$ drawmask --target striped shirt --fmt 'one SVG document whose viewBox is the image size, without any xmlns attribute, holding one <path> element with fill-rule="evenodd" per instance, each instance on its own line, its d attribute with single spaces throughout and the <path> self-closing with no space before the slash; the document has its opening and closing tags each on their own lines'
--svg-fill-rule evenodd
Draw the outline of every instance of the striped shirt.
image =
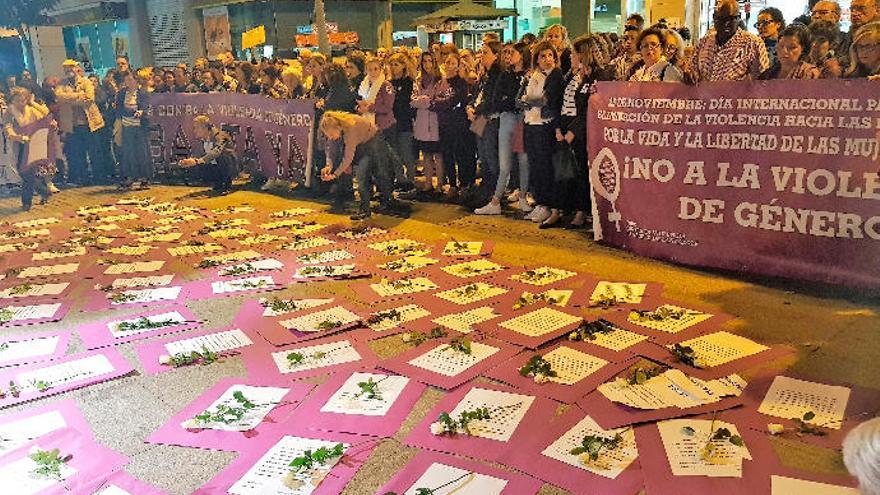
<svg viewBox="0 0 880 495">
<path fill-rule="evenodd" d="M 763 72 L 770 68 L 769 57 L 764 43 L 759 37 L 744 30 L 740 29 L 723 45 L 719 46 L 717 42 L 714 28 L 708 32 L 699 42 L 694 53 L 691 65 L 695 82 L 714 81 L 736 81 L 757 79 Z"/>
</svg>

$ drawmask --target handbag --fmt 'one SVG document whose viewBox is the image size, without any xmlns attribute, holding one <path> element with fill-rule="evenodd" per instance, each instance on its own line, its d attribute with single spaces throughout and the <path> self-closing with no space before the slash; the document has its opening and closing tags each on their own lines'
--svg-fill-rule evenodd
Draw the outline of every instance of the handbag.
<svg viewBox="0 0 880 495">
<path fill-rule="evenodd" d="M 572 148 L 566 142 L 557 147 L 552 157 L 552 163 L 555 181 L 560 182 L 571 180 L 575 178 L 576 174 L 576 165 L 577 161 L 574 155 Z"/>
<path fill-rule="evenodd" d="M 482 138 L 485 132 L 485 129 L 488 123 L 488 118 L 482 115 L 477 115 L 471 123 L 470 127 L 470 131 L 477 135 L 478 137 Z"/>
</svg>

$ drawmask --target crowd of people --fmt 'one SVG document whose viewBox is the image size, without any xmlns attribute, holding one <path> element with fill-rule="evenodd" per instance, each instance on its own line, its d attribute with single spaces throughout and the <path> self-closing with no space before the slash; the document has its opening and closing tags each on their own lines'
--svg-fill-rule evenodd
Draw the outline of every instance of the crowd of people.
<svg viewBox="0 0 880 495">
<path fill-rule="evenodd" d="M 381 211 L 405 214 L 400 198 L 458 202 L 479 215 L 499 215 L 509 205 L 542 227 L 590 228 L 589 182 L 587 148 L 587 105 L 598 81 L 664 82 L 682 84 L 763 79 L 880 78 L 880 0 L 851 0 L 851 31 L 840 31 L 841 5 L 829 0 L 816 1 L 809 14 L 788 23 L 778 8 L 760 10 L 754 25 L 759 35 L 748 32 L 737 0 L 718 0 L 713 15 L 713 28 L 693 44 L 687 29 L 670 29 L 663 20 L 649 27 L 638 13 L 628 17 L 622 36 L 610 33 L 585 34 L 572 40 L 563 25 L 549 26 L 540 38 L 528 34 L 518 41 L 502 43 L 494 32 L 485 34 L 478 52 L 435 42 L 427 49 L 400 47 L 372 51 L 350 48 L 343 57 L 332 58 L 303 49 L 295 60 L 236 61 L 231 53 L 170 68 L 131 68 L 124 56 L 101 78 L 85 73 L 74 60 L 64 62 L 65 78 L 47 78 L 40 86 L 26 71 L 19 80 L 9 79 L 4 121 L 7 139 L 23 149 L 27 139 L 16 131 L 52 112 L 63 140 L 63 161 L 30 171 L 20 158 L 23 207 L 28 208 L 35 190 L 45 199 L 54 188 L 52 178 L 70 185 L 119 183 L 122 188 L 146 187 L 154 177 L 148 149 L 149 123 L 145 116 L 150 93 L 201 93 L 230 92 L 256 94 L 279 99 L 304 98 L 314 100 L 319 132 L 314 146 L 316 191 L 332 198 L 334 211 L 344 211 L 357 189 L 358 209 L 352 217 L 360 220 L 371 215 L 370 201 L 378 197 Z M 206 153 L 179 162 L 184 167 L 204 165 L 218 193 L 227 192 L 238 170 L 230 140 L 204 115 L 196 122 Z M 263 189 L 282 187 L 282 179 L 268 179 Z"/>
</svg>

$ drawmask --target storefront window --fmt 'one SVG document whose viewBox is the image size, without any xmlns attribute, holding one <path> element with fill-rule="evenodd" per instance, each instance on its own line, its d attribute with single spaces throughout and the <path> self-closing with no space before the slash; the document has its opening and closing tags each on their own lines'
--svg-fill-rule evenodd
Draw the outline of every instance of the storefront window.
<svg viewBox="0 0 880 495">
<path fill-rule="evenodd" d="M 515 7 L 520 14 L 517 18 L 517 36 L 521 38 L 524 33 L 532 33 L 536 35 L 540 35 L 546 27 L 561 22 L 561 0 L 515 0 Z M 501 7 L 507 7 L 500 2 L 496 2 L 496 6 Z"/>
<path fill-rule="evenodd" d="M 115 61 L 118 56 L 130 56 L 130 47 L 129 26 L 127 20 L 115 20 L 92 24 L 88 24 L 66 27 L 62 30 L 67 57 L 79 61 L 87 72 L 94 72 L 102 76 L 111 68 L 115 67 Z"/>
</svg>

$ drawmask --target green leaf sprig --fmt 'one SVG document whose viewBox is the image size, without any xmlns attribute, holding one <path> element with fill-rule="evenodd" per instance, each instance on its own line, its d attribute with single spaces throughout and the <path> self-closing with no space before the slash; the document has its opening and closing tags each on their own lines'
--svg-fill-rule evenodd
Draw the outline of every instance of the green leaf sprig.
<svg viewBox="0 0 880 495">
<path fill-rule="evenodd" d="M 378 381 L 374 381 L 372 377 L 369 377 L 367 381 L 356 383 L 361 390 L 353 397 L 358 398 L 363 397 L 368 400 L 376 400 L 381 401 L 383 398 L 381 392 L 378 388 L 378 385 L 390 377 L 386 376 Z"/>
<path fill-rule="evenodd" d="M 220 356 L 215 352 L 211 351 L 204 346 L 201 351 L 193 351 L 190 353 L 179 353 L 169 357 L 169 364 L 174 367 L 180 367 L 198 364 L 205 366 L 216 362 L 220 360 Z"/>
<path fill-rule="evenodd" d="M 668 320 L 680 320 L 690 313 L 688 310 L 682 309 L 673 309 L 665 306 L 661 306 L 655 310 L 633 310 L 630 312 L 628 317 L 630 321 L 640 321 L 638 322 L 651 321 L 660 322 Z"/>
<path fill-rule="evenodd" d="M 524 377 L 533 377 L 537 383 L 543 383 L 547 381 L 547 379 L 558 376 L 557 372 L 553 370 L 550 362 L 540 355 L 533 355 L 524 366 L 519 369 L 519 374 Z"/>
<path fill-rule="evenodd" d="M 799 436 L 807 435 L 822 436 L 827 435 L 827 431 L 823 430 L 821 425 L 818 426 L 809 424 L 808 422 L 814 419 L 816 415 L 813 411 L 808 411 L 800 418 L 791 418 L 797 424 L 796 433 Z"/>
<path fill-rule="evenodd" d="M 435 495 L 441 491 L 442 489 L 453 485 L 461 481 L 464 481 L 461 486 L 463 486 L 475 478 L 475 473 L 467 472 L 456 478 L 434 488 L 425 488 L 421 487 L 416 489 L 415 495 Z M 399 495 L 395 492 L 387 492 L 382 495 Z M 460 489 L 461 487 L 456 488 Z"/>
<path fill-rule="evenodd" d="M 126 293 L 124 292 L 120 292 L 109 295 L 109 299 L 112 303 L 119 304 L 123 303 L 130 302 L 137 300 L 138 298 L 137 294 Z"/>
<path fill-rule="evenodd" d="M 258 268 L 253 265 L 249 263 L 244 263 L 244 264 L 228 267 L 221 272 L 220 276 L 236 276 L 245 275 L 257 272 Z"/>
<path fill-rule="evenodd" d="M 316 328 L 320 330 L 332 330 L 341 327 L 343 324 L 343 322 L 336 320 L 332 320 L 328 319 L 316 324 Z"/>
<path fill-rule="evenodd" d="M 118 331 L 123 332 L 162 328 L 178 324 L 178 321 L 171 319 L 160 320 L 156 321 L 152 320 L 147 317 L 141 317 L 133 321 L 125 321 L 121 322 L 117 325 Z"/>
<path fill-rule="evenodd" d="M 626 431 L 617 433 L 612 437 L 607 437 L 599 435 L 586 435 L 581 441 L 581 445 L 570 450 L 569 454 L 581 456 L 581 458 L 584 463 L 594 462 L 598 460 L 602 450 L 608 451 L 612 451 L 617 449 L 623 445 L 623 434 Z"/>
<path fill-rule="evenodd" d="M 457 418 L 453 418 L 448 412 L 442 412 L 438 417 L 438 421 L 433 425 L 439 425 L 439 427 L 432 426 L 432 430 L 435 434 L 442 435 L 454 435 L 459 433 L 472 434 L 469 426 L 471 422 L 487 420 L 491 419 L 492 415 L 488 408 L 483 407 L 472 410 L 462 411 Z"/>
<path fill-rule="evenodd" d="M 367 321 L 367 325 L 374 326 L 380 324 L 386 320 L 394 322 L 398 322 L 402 321 L 402 316 L 401 312 L 396 309 L 392 309 L 386 311 L 378 312 L 370 316 Z"/>
<path fill-rule="evenodd" d="M 233 405 L 219 404 L 214 411 L 209 409 L 197 415 L 193 419 L 200 424 L 217 423 L 230 425 L 241 421 L 245 414 L 249 411 L 257 407 L 257 405 L 246 398 L 240 390 L 233 392 L 233 398 L 237 405 Z"/>
<path fill-rule="evenodd" d="M 62 480 L 61 468 L 72 459 L 72 454 L 62 455 L 59 449 L 55 449 L 48 451 L 39 449 L 28 457 L 38 465 L 31 471 L 34 475 L 45 478 L 49 478 L 60 481 Z"/>
<path fill-rule="evenodd" d="M 340 457 L 344 454 L 346 449 L 343 444 L 340 443 L 331 448 L 322 447 L 313 451 L 307 449 L 302 455 L 295 458 L 289 463 L 292 472 L 298 472 L 307 471 L 324 465 L 333 458 Z"/>
<path fill-rule="evenodd" d="M 320 351 L 307 355 L 300 353 L 294 351 L 287 354 L 286 358 L 288 363 L 291 367 L 295 367 L 306 362 L 310 360 L 314 360 L 318 361 L 326 357 L 329 353 Z"/>
<path fill-rule="evenodd" d="M 598 335 L 614 333 L 613 332 L 618 329 L 610 322 L 604 319 L 600 319 L 590 322 L 586 321 L 582 322 L 578 327 L 569 334 L 568 339 L 571 341 L 596 341 Z"/>
<path fill-rule="evenodd" d="M 659 365 L 657 366 L 639 366 L 632 368 L 626 380 L 629 385 L 642 385 L 651 379 L 664 373 L 668 368 Z"/>
<path fill-rule="evenodd" d="M 472 355 L 472 343 L 469 339 L 462 337 L 451 340 L 447 346 L 448 349 L 468 355 Z"/>
<path fill-rule="evenodd" d="M 669 349 L 676 361 L 694 368 L 700 369 L 701 367 L 697 359 L 696 352 L 692 347 L 683 345 L 676 343 Z"/>
<path fill-rule="evenodd" d="M 9 292 L 10 295 L 21 295 L 26 294 L 33 289 L 33 284 L 21 284 L 10 289 Z"/>
</svg>

